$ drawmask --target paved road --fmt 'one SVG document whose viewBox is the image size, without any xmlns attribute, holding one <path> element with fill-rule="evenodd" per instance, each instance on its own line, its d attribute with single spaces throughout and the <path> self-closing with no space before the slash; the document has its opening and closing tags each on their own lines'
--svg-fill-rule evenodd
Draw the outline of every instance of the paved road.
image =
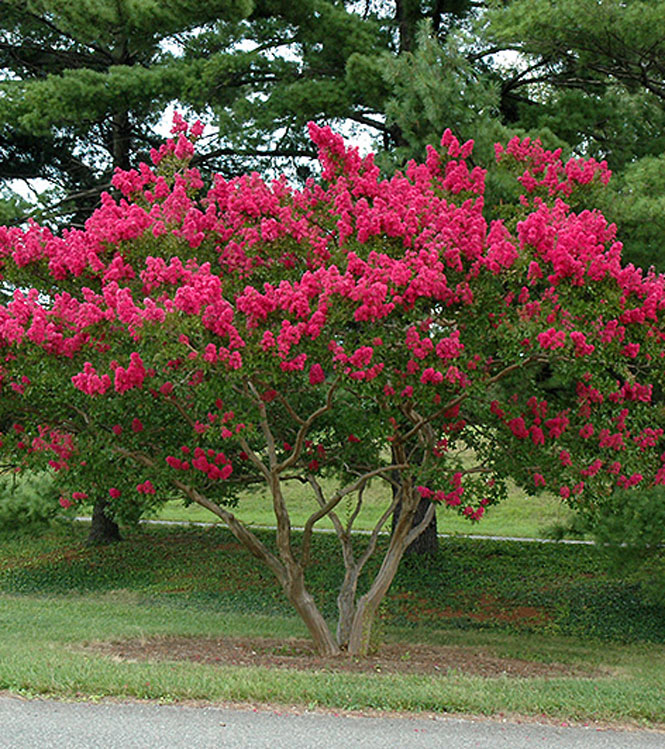
<svg viewBox="0 0 665 749">
<path fill-rule="evenodd" d="M 473 721 L 446 718 L 426 719 L 383 717 L 355 717 L 313 713 L 300 714 L 206 707 L 165 706 L 148 703 L 68 703 L 46 700 L 26 701 L 10 697 L 0 697 L 0 749 L 213 749 L 308 749 L 312 747 L 359 749 L 530 749 L 537 746 L 552 749 L 664 749 L 665 733 L 604 731 L 595 729 Z"/>
</svg>

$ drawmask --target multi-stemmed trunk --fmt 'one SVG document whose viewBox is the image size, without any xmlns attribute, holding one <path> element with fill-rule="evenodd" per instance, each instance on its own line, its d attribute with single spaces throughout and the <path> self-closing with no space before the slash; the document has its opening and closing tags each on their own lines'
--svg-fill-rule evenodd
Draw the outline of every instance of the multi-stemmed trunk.
<svg viewBox="0 0 665 749">
<path fill-rule="evenodd" d="M 306 626 L 318 653 L 325 656 L 337 656 L 345 653 L 356 656 L 366 655 L 370 649 L 372 629 L 378 607 L 390 587 L 407 546 L 431 520 L 431 512 L 414 528 L 413 521 L 417 508 L 417 500 L 413 499 L 404 503 L 402 513 L 388 544 L 381 567 L 369 589 L 358 600 L 356 595 L 359 576 L 375 548 L 381 526 L 388 518 L 394 507 L 388 509 L 370 537 L 369 545 L 360 559 L 355 560 L 352 553 L 350 534 L 345 533 L 337 516 L 333 518 L 334 526 L 344 534 L 341 539 L 346 572 L 338 597 L 338 623 L 335 638 L 305 584 L 305 561 L 297 559 L 292 550 L 288 517 L 281 512 L 277 512 L 277 555 L 273 553 L 227 509 L 218 505 L 183 483 L 180 487 L 195 501 L 218 515 L 227 525 L 236 538 L 256 557 L 262 560 L 272 570 L 289 600 Z M 274 481 L 271 488 L 277 493 L 276 504 L 283 507 L 279 483 Z"/>
<path fill-rule="evenodd" d="M 330 409 L 334 384 L 330 389 L 326 404 L 313 413 L 307 420 L 301 419 L 295 450 L 291 456 L 280 462 L 277 458 L 276 443 L 269 426 L 264 403 L 257 397 L 257 405 L 262 417 L 260 424 L 266 438 L 267 450 L 265 455 L 258 455 L 241 435 L 240 443 L 248 458 L 263 476 L 272 499 L 276 525 L 276 552 L 272 551 L 225 507 L 214 502 L 184 481 L 173 479 L 173 484 L 191 500 L 211 511 L 225 522 L 236 539 L 271 570 L 308 630 L 318 653 L 325 656 L 337 656 L 345 652 L 355 656 L 366 655 L 370 648 L 373 622 L 379 605 L 388 591 L 406 549 L 431 522 L 434 510 L 431 504 L 420 521 L 414 524 L 420 498 L 407 474 L 396 473 L 408 468 L 406 452 L 403 448 L 393 452 L 394 463 L 369 470 L 327 498 L 315 475 L 307 472 L 303 477 L 310 485 L 319 508 L 306 522 L 300 551 L 294 549 L 289 515 L 282 491 L 282 474 L 296 463 L 309 428 L 316 418 Z M 341 547 L 345 570 L 345 575 L 338 597 L 338 624 L 335 638 L 305 583 L 305 571 L 309 563 L 313 528 L 316 522 L 326 516 L 330 518 Z M 363 492 L 369 480 L 380 475 L 400 487 L 371 533 L 362 553 L 356 559 L 352 541 L 352 526 L 361 508 Z M 399 502 L 401 510 L 389 540 L 379 571 L 367 591 L 358 598 L 357 591 L 360 574 L 376 550 L 381 530 L 390 519 Z M 351 495 L 357 495 L 356 507 L 344 525 L 335 510 L 341 500 Z M 149 455 L 119 448 L 118 454 L 154 469 L 156 462 Z"/>
<path fill-rule="evenodd" d="M 288 598 L 305 624 L 314 642 L 317 652 L 323 656 L 335 656 L 341 654 L 341 648 L 333 636 L 327 623 L 318 608 L 312 596 L 305 586 L 304 571 L 300 565 L 295 565 L 289 571 L 288 580 L 282 584 Z"/>
<path fill-rule="evenodd" d="M 306 625 L 315 643 L 317 651 L 323 655 L 339 655 L 346 651 L 349 655 L 362 656 L 369 652 L 372 641 L 372 630 L 379 605 L 389 590 L 407 546 L 414 537 L 413 519 L 417 505 L 412 505 L 402 514 L 392 535 L 381 566 L 369 589 L 358 600 L 356 597 L 358 578 L 366 560 L 346 565 L 346 573 L 337 599 L 338 609 L 337 638 L 333 638 L 331 632 L 304 584 L 304 569 L 297 563 L 284 588 L 285 592 Z M 430 522 L 428 517 L 423 523 Z"/>
</svg>

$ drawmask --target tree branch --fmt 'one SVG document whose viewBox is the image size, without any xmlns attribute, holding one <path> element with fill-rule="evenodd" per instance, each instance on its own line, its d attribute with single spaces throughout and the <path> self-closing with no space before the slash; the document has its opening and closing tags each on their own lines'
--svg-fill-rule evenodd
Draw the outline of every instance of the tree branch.
<svg viewBox="0 0 665 749">
<path fill-rule="evenodd" d="M 326 398 L 326 403 L 310 415 L 307 419 L 301 426 L 298 431 L 295 444 L 290 456 L 275 467 L 278 474 L 291 467 L 300 457 L 305 439 L 310 427 L 323 414 L 331 410 L 333 395 L 341 379 L 341 375 L 338 375 L 333 381 L 330 386 Z"/>
<path fill-rule="evenodd" d="M 309 552 L 312 532 L 314 524 L 323 517 L 331 513 L 343 498 L 354 491 L 362 490 L 369 479 L 382 473 L 409 467 L 405 464 L 397 464 L 379 468 L 364 474 L 355 481 L 338 490 L 326 503 L 317 481 L 316 485 L 319 491 L 318 496 L 321 505 L 319 509 L 308 518 L 304 527 L 302 551 L 303 561 L 305 565 L 309 560 Z M 340 532 L 349 533 L 343 529 L 340 522 Z"/>
<path fill-rule="evenodd" d="M 250 552 L 254 556 L 264 561 L 280 581 L 286 580 L 286 576 L 284 567 L 277 557 L 270 552 L 258 538 L 235 517 L 232 513 L 206 497 L 193 487 L 178 479 L 171 479 L 171 483 L 186 495 L 190 500 L 212 512 L 225 522 L 231 532 Z M 119 455 L 140 464 L 153 469 L 158 467 L 153 459 L 143 453 L 118 447 L 113 450 Z"/>
<path fill-rule="evenodd" d="M 407 441 L 425 426 L 441 416 L 447 411 L 460 404 L 468 398 L 468 393 L 465 392 L 452 399 L 430 416 L 419 420 L 414 425 L 406 434 L 399 438 L 399 442 L 403 443 Z M 535 355 L 510 365 L 483 383 L 485 387 L 495 383 L 514 371 L 534 362 L 543 362 L 543 357 Z"/>
</svg>

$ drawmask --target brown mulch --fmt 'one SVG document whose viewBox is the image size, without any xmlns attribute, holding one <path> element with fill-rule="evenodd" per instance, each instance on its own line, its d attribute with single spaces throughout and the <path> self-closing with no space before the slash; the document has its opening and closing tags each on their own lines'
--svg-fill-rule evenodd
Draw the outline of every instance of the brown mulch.
<svg viewBox="0 0 665 749">
<path fill-rule="evenodd" d="M 254 666 L 330 672 L 389 673 L 411 673 L 427 675 L 444 675 L 452 671 L 468 675 L 491 677 L 505 676 L 523 678 L 591 677 L 601 675 L 599 671 L 591 671 L 560 663 L 547 663 L 495 656 L 483 650 L 465 647 L 410 644 L 383 644 L 378 652 L 365 658 L 339 657 L 321 657 L 314 652 L 310 641 L 301 639 L 173 637 L 156 637 L 117 641 L 90 643 L 83 647 L 86 651 L 100 654 L 122 661 L 186 661 L 217 665 Z"/>
</svg>

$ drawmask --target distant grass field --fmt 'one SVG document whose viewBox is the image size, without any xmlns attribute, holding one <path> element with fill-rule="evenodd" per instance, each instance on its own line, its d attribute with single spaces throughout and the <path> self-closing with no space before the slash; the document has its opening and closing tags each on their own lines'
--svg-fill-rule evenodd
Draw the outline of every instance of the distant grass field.
<svg viewBox="0 0 665 749">
<path fill-rule="evenodd" d="M 53 530 L 39 537 L 2 539 L 0 554 L 0 688 L 27 695 L 48 694 L 71 698 L 111 696 L 148 698 L 166 701 L 189 699 L 250 701 L 340 708 L 534 715 L 566 720 L 626 721 L 641 725 L 665 724 L 665 606 L 648 603 L 635 583 L 611 577 L 603 554 L 594 547 L 445 538 L 435 559 L 406 559 L 379 614 L 384 638 L 401 642 L 408 653 L 409 643 L 464 645 L 500 656 L 561 663 L 599 670 L 600 675 L 549 679 L 488 678 L 452 672 L 428 676 L 302 672 L 178 662 L 126 662 L 78 649 L 84 643 L 159 635 L 281 637 L 305 635 L 302 627 L 270 574 L 258 566 L 224 528 L 185 528 L 141 527 L 127 533 L 125 541 L 101 550 L 84 546 L 86 527 L 78 525 Z M 340 569 L 334 537 L 324 534 L 316 537 L 314 563 L 308 571 L 308 584 L 327 616 L 333 617 Z M 273 543 L 270 532 L 258 531 L 267 545 Z"/>
<path fill-rule="evenodd" d="M 475 524 L 447 508 L 439 508 L 437 517 L 439 533 L 499 535 L 518 537 L 538 537 L 548 533 L 553 527 L 566 525 L 573 518 L 573 512 L 557 498 L 550 496 L 528 497 L 520 490 L 514 488 L 508 500 L 498 506 L 490 507 L 481 521 Z M 270 499 L 264 494 L 259 492 L 243 494 L 238 506 L 233 511 L 240 519 L 254 526 L 271 526 L 275 523 Z M 377 482 L 366 491 L 363 506 L 354 526 L 359 529 L 372 529 L 386 508 L 385 487 Z M 293 525 L 301 528 L 315 508 L 312 499 L 305 487 L 296 482 L 290 482 L 286 492 Z M 185 507 L 181 501 L 173 501 L 165 504 L 156 516 L 161 519 L 183 521 L 215 522 L 216 517 L 206 510 L 196 505 Z M 316 524 L 321 528 L 333 528 L 329 518 L 324 518 Z M 348 506 L 342 504 L 338 512 L 343 518 Z"/>
</svg>

